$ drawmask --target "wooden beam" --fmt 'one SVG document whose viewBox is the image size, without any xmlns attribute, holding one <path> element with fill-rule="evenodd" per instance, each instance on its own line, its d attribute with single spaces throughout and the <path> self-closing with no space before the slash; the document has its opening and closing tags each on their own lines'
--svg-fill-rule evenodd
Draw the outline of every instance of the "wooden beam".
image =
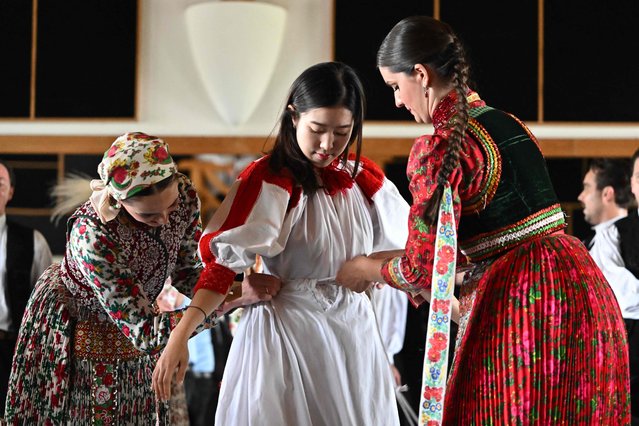
<svg viewBox="0 0 639 426">
<path fill-rule="evenodd" d="M 0 135 L 0 154 L 102 154 L 114 140 L 113 136 L 15 135 Z M 210 153 L 224 154 L 253 155 L 268 151 L 272 145 L 273 139 L 266 136 L 167 136 L 162 138 L 169 143 L 171 153 L 175 155 L 192 155 Z M 639 137 L 635 138 L 611 139 L 587 139 L 575 138 L 571 139 L 543 138 L 539 140 L 544 155 L 549 158 L 630 157 L 639 147 Z M 364 140 L 363 153 L 374 159 L 385 159 L 408 156 L 414 140 L 413 138 L 369 137 Z"/>
<path fill-rule="evenodd" d="M 639 138 L 629 138 L 627 139 L 543 139 L 539 141 L 542 151 L 547 158 L 572 158 L 625 157 L 630 158 L 635 151 L 639 148 Z"/>
<path fill-rule="evenodd" d="M 0 154 L 102 154 L 116 139 L 112 136 L 79 136 L 49 135 L 45 136 L 35 135 L 0 135 Z M 208 153 L 233 154 L 255 154 L 269 148 L 267 137 L 229 137 L 167 136 L 162 138 L 169 144 L 171 153 L 175 155 L 188 155 Z"/>
</svg>

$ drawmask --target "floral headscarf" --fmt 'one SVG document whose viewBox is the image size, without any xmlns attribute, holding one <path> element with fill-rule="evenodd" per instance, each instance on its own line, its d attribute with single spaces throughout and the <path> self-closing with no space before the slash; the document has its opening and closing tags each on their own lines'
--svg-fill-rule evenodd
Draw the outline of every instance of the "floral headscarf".
<svg viewBox="0 0 639 426">
<path fill-rule="evenodd" d="M 90 199 L 93 206 L 104 224 L 117 216 L 121 207 L 121 201 L 131 197 L 142 190 L 176 173 L 178 169 L 168 151 L 168 146 L 162 139 L 139 132 L 125 134 L 117 138 L 111 146 L 105 153 L 101 162 L 98 167 L 98 172 L 101 179 L 91 180 L 91 187 L 93 193 Z"/>
</svg>

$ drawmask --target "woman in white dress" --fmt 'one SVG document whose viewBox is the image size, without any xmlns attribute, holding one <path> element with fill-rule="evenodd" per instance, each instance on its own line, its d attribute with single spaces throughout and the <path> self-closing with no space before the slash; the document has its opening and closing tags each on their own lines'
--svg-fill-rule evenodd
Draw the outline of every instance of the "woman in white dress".
<svg viewBox="0 0 639 426">
<path fill-rule="evenodd" d="M 316 65 L 304 71 L 292 85 L 272 152 L 248 166 L 235 183 L 200 240 L 200 251 L 205 267 L 200 279 L 227 289 L 236 274 L 252 266 L 257 255 L 261 256 L 265 273 L 278 277 L 281 282 L 279 293 L 268 301 L 250 305 L 243 314 L 226 364 L 216 418 L 216 426 L 279 425 L 304 426 L 369 425 L 390 426 L 399 424 L 392 376 L 369 298 L 335 284 L 334 278 L 341 264 L 354 256 L 403 247 L 407 236 L 408 206 L 395 187 L 371 161 L 359 156 L 365 102 L 361 83 L 353 70 L 344 64 L 332 62 Z M 354 143 L 356 153 L 349 158 L 349 149 Z"/>
</svg>

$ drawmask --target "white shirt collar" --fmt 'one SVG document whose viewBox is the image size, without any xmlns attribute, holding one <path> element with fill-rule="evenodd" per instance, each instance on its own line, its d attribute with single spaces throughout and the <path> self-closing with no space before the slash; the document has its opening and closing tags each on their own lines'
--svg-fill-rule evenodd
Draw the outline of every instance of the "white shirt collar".
<svg viewBox="0 0 639 426">
<path fill-rule="evenodd" d="M 615 222 L 622 218 L 626 217 L 626 214 L 621 214 L 607 221 L 598 224 L 590 228 L 596 232 L 606 228 L 610 226 Z"/>
<path fill-rule="evenodd" d="M 6 224 L 6 214 L 2 214 L 1 216 L 0 214 L 0 230 L 4 228 Z"/>
</svg>

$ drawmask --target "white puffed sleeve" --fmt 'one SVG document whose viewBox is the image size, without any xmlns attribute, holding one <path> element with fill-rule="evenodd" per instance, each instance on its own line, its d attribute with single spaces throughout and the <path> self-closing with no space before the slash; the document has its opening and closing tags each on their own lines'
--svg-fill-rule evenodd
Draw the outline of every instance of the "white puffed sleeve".
<svg viewBox="0 0 639 426">
<path fill-rule="evenodd" d="M 235 275 L 254 265 L 257 255 L 272 258 L 284 250 L 292 225 L 293 218 L 287 214 L 292 206 L 299 201 L 300 190 L 293 187 L 293 180 L 285 174 L 274 174 L 268 167 L 268 156 L 251 164 L 239 177 L 206 228 L 199 244 L 200 255 L 205 266 L 195 289 L 206 288 L 223 293 L 229 289 Z"/>
</svg>

